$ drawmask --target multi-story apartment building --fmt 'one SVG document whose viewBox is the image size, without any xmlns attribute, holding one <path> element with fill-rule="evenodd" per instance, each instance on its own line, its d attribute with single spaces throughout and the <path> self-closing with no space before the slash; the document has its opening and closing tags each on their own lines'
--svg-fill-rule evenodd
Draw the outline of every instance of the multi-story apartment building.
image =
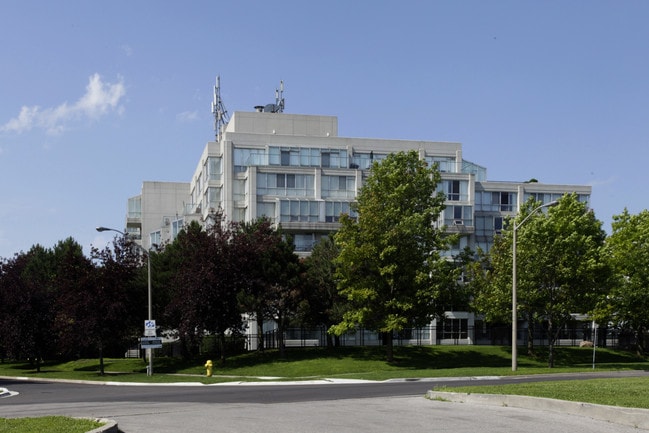
<svg viewBox="0 0 649 433">
<path fill-rule="evenodd" d="M 254 112 L 235 112 L 229 121 L 218 126 L 216 140 L 206 143 L 190 182 L 143 182 L 141 194 L 128 199 L 127 232 L 147 249 L 153 245 L 172 241 L 185 224 L 195 220 L 206 226 L 221 218 L 231 221 L 251 221 L 262 216 L 269 217 L 293 237 L 297 254 L 306 256 L 318 241 L 339 228 L 339 218 L 342 213 L 354 214 L 351 206 L 373 163 L 394 152 L 414 150 L 430 164 L 438 164 L 442 180 L 437 188 L 446 194 L 446 208 L 439 217 L 438 224 L 449 232 L 462 234 L 461 241 L 446 254 L 453 255 L 466 247 L 488 251 L 507 218 L 516 215 L 522 204 L 532 197 L 543 203 L 548 203 L 567 193 L 576 193 L 581 201 L 589 202 L 592 187 L 580 185 L 552 185 L 535 182 L 504 182 L 487 180 L 486 168 L 463 159 L 461 143 L 339 137 L 337 117 L 327 116 L 285 114 L 280 110 L 266 110 L 261 106 Z M 470 312 L 448 311 L 443 320 L 433 322 L 433 328 L 418 331 L 409 338 L 425 344 L 471 344 L 482 340 L 479 330 L 485 325 Z M 377 333 L 361 333 L 349 337 L 347 344 L 356 344 L 360 335 L 365 344 L 379 344 Z M 256 329 L 251 321 L 249 330 Z"/>
<path fill-rule="evenodd" d="M 495 236 L 502 228 L 504 219 L 515 215 L 522 204 L 532 196 L 545 204 L 568 192 L 576 192 L 582 201 L 589 202 L 592 187 L 579 185 L 551 185 L 534 182 L 488 182 L 486 168 L 463 159 L 461 143 L 339 137 L 337 117 L 280 113 L 260 111 L 254 112 L 235 112 L 219 133 L 218 140 L 207 142 L 190 183 L 144 182 L 141 194 L 128 200 L 127 231 L 148 248 L 152 243 L 171 242 L 183 225 L 192 220 L 208 225 L 217 214 L 228 220 L 249 221 L 266 215 L 293 236 L 297 254 L 306 255 L 317 241 L 338 229 L 340 213 L 352 213 L 351 206 L 374 161 L 379 161 L 392 152 L 415 150 L 430 164 L 437 163 L 443 177 L 438 187 L 447 197 L 446 207 L 438 222 L 450 232 L 458 232 L 464 235 L 451 254 L 467 246 L 489 250 Z"/>
</svg>

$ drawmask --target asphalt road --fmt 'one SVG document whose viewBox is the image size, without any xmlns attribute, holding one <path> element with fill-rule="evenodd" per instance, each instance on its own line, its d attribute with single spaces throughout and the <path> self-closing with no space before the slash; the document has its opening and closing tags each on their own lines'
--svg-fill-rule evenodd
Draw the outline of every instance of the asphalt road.
<svg viewBox="0 0 649 433">
<path fill-rule="evenodd" d="M 522 432 L 531 433 L 569 431 L 575 433 L 639 432 L 635 429 L 574 416 L 506 407 L 491 407 L 426 400 L 423 396 L 427 391 L 441 385 L 477 385 L 485 382 L 476 379 L 401 381 L 374 383 L 251 385 L 170 386 L 108 385 L 11 380 L 0 380 L 0 386 L 19 393 L 13 397 L 0 399 L 0 417 L 17 417 L 59 414 L 70 416 L 104 417 L 116 420 L 124 433 L 165 432 L 283 432 L 400 432 L 476 432 L 487 433 Z M 557 379 L 556 375 L 523 378 L 491 379 L 490 383 Z M 577 380 L 585 375 L 562 375 L 564 380 Z M 610 377 L 612 374 L 593 374 L 586 377 Z M 645 372 L 635 372 L 634 375 L 649 375 Z M 632 373 L 616 373 L 616 377 Z"/>
</svg>

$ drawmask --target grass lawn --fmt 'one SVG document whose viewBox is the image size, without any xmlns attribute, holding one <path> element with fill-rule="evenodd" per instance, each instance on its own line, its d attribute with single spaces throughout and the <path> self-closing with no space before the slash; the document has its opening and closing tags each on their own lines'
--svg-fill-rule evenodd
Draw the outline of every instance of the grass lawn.
<svg viewBox="0 0 649 433">
<path fill-rule="evenodd" d="M 0 418 L 0 432 L 31 433 L 40 433 L 44 432 L 53 433 L 84 433 L 102 426 L 105 424 L 93 420 L 72 418 L 59 416 L 46 416 L 48 417 L 25 418 Z"/>
<path fill-rule="evenodd" d="M 106 375 L 99 376 L 99 363 L 97 359 L 86 359 L 64 362 L 44 362 L 39 373 L 28 363 L 0 362 L 0 376 L 51 378 L 109 381 L 168 382 L 198 381 L 204 383 L 252 380 L 269 377 L 293 380 L 302 380 L 318 378 L 341 378 L 375 380 L 385 380 L 395 378 L 451 377 L 466 376 L 502 376 L 516 374 L 530 374 L 592 371 L 592 349 L 569 347 L 556 349 L 556 367 L 550 370 L 545 363 L 546 355 L 541 348 L 537 357 L 533 359 L 520 352 L 517 372 L 511 372 L 511 348 L 496 346 L 410 346 L 395 348 L 395 360 L 391 363 L 386 362 L 383 347 L 342 347 L 330 350 L 325 348 L 304 348 L 288 349 L 283 360 L 275 350 L 269 350 L 262 353 L 253 352 L 231 357 L 222 365 L 214 358 L 214 377 L 206 378 L 204 365 L 207 357 L 188 362 L 179 359 L 158 357 L 154 358 L 154 376 L 146 377 L 147 362 L 141 359 L 104 359 Z M 597 349 L 596 370 L 628 370 L 649 368 L 647 360 L 627 352 Z"/>
<path fill-rule="evenodd" d="M 561 382 L 529 383 L 524 383 L 513 385 L 496 385 L 468 387 L 445 387 L 435 389 L 439 391 L 444 391 L 465 393 L 522 395 L 557 399 L 561 400 L 585 402 L 596 404 L 625 407 L 631 407 L 649 409 L 649 398 L 647 390 L 649 390 L 649 378 L 643 377 L 638 378 L 595 379 L 576 382 L 568 381 Z"/>
</svg>

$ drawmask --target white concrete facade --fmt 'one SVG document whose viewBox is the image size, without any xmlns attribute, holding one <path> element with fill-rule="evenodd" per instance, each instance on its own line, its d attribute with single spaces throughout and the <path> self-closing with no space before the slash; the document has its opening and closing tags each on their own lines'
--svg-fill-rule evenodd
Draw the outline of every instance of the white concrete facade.
<svg viewBox="0 0 649 433">
<path fill-rule="evenodd" d="M 486 168 L 463 159 L 461 143 L 338 137 L 338 119 L 333 116 L 302 115 L 264 112 L 235 112 L 223 129 L 218 142 L 212 140 L 206 144 L 189 183 L 144 182 L 141 195 L 129 199 L 128 231 L 142 238 L 142 245 L 147 249 L 152 243 L 171 242 L 180 227 L 192 220 L 207 224 L 215 213 L 221 213 L 226 220 L 251 221 L 263 215 L 267 216 L 293 236 L 298 254 L 306 255 L 320 238 L 337 230 L 340 212 L 348 213 L 372 162 L 381 160 L 393 152 L 415 150 L 430 163 L 437 163 L 443 177 L 438 189 L 447 195 L 446 207 L 438 222 L 452 232 L 459 232 L 465 235 L 455 251 L 465 247 L 489 249 L 495 235 L 502 229 L 503 219 L 516 214 L 523 203 L 532 196 L 545 203 L 554 200 L 565 193 L 576 192 L 582 201 L 589 202 L 592 187 L 580 185 L 552 185 L 533 182 L 488 182 Z"/>
</svg>

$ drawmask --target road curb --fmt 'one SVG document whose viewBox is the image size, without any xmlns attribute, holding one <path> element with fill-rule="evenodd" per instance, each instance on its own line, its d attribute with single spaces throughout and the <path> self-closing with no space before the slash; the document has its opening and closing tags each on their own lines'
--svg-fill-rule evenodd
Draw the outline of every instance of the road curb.
<svg viewBox="0 0 649 433">
<path fill-rule="evenodd" d="M 630 408 L 560 400 L 546 398 L 511 395 L 485 394 L 442 392 L 432 391 L 427 391 L 426 398 L 433 400 L 437 400 L 488 405 L 504 407 L 514 407 L 534 410 L 547 411 L 576 415 L 627 426 L 645 430 L 649 430 L 649 409 Z"/>
<path fill-rule="evenodd" d="M 95 429 L 91 430 L 85 433 L 119 433 L 118 425 L 116 421 L 110 419 L 100 418 L 82 418 L 85 419 L 89 419 L 97 422 L 101 422 L 105 423 L 104 425 Z"/>
</svg>

